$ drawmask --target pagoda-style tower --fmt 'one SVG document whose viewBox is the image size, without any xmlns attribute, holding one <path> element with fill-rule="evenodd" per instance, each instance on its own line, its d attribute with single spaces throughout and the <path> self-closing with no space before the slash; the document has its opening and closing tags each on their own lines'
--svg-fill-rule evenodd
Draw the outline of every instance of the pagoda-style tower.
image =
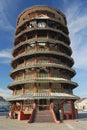
<svg viewBox="0 0 87 130">
<path fill-rule="evenodd" d="M 77 87 L 77 83 L 76 83 L 71 80 L 74 76 L 76 73 L 74 69 L 72 67 L 74 63 L 72 56 L 71 58 L 72 52 L 72 50 L 70 46 L 69 31 L 68 31 L 66 18 L 64 14 L 58 10 L 48 6 L 34 6 L 23 11 L 19 16 L 17 21 L 17 25 L 15 35 L 13 53 L 12 51 L 13 58 L 11 64 L 13 68 L 13 70 L 10 74 L 10 75 L 14 81 L 14 82 L 7 87 L 13 91 L 13 95 L 7 100 L 12 103 L 11 113 L 16 113 L 18 119 L 29 119 L 29 122 L 34 121 L 38 122 L 49 121 L 50 123 L 50 119 L 57 121 L 61 120 L 72 119 L 76 118 L 76 112 L 74 106 L 74 102 L 78 97 L 74 95 L 73 94 L 73 89 Z M 42 112 L 43 116 L 42 114 L 41 119 L 39 116 Z M 49 114 L 48 119 L 45 115 Z"/>
</svg>

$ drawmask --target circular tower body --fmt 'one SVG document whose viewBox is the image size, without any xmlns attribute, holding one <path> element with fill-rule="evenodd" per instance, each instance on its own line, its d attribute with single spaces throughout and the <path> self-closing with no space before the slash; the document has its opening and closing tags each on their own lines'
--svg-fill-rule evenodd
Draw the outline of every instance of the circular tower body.
<svg viewBox="0 0 87 130">
<path fill-rule="evenodd" d="M 13 93 L 12 97 L 8 99 L 12 104 L 12 110 L 17 113 L 19 120 L 28 118 L 32 116 L 35 109 L 37 112 L 36 117 L 39 117 L 40 112 L 44 112 L 44 117 L 39 121 L 39 118 L 37 118 L 33 121 L 39 122 L 41 121 L 43 122 L 45 117 L 45 121 L 47 121 L 47 119 L 46 112 L 50 112 L 49 116 L 50 115 L 48 120 L 55 117 L 56 121 L 60 120 L 73 119 L 76 117 L 76 114 L 74 106 L 74 102 L 78 97 L 73 95 L 73 89 L 77 87 L 77 83 L 76 83 L 70 80 L 74 77 L 75 73 L 76 75 L 75 69 L 74 71 L 72 67 L 74 63 L 74 62 L 71 56 L 72 54 L 72 50 L 70 46 L 69 31 L 68 31 L 66 18 L 64 14 L 58 10 L 48 6 L 34 6 L 23 11 L 19 16 L 17 21 L 17 25 L 15 35 L 13 53 L 12 51 L 13 58 L 11 64 L 13 68 L 12 73 L 11 71 L 10 75 L 14 81 L 13 83 L 8 85 L 8 88 L 12 90 L 14 92 Z M 20 114 L 18 114 L 19 112 L 20 110 Z"/>
</svg>

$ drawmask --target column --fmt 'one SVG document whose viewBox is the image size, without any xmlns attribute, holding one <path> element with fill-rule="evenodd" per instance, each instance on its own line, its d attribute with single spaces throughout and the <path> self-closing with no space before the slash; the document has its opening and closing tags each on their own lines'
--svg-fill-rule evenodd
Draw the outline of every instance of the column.
<svg viewBox="0 0 87 130">
<path fill-rule="evenodd" d="M 34 86 L 34 93 L 37 93 L 37 86 Z"/>
</svg>

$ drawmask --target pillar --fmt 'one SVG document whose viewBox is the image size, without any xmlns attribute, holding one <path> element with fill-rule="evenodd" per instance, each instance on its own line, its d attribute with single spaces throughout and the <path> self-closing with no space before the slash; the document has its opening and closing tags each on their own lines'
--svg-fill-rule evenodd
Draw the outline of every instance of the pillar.
<svg viewBox="0 0 87 130">
<path fill-rule="evenodd" d="M 34 93 L 38 92 L 37 91 L 37 86 L 34 86 Z"/>
</svg>

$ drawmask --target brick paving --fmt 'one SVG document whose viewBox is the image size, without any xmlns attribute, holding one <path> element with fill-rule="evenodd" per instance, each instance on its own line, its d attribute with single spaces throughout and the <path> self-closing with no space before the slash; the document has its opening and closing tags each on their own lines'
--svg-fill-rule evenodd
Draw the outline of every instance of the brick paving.
<svg viewBox="0 0 87 130">
<path fill-rule="evenodd" d="M 0 130 L 59 130 L 57 129 L 66 130 L 87 130 L 87 119 L 74 121 L 73 122 L 59 123 L 61 124 L 51 123 L 36 123 L 28 124 L 26 119 L 26 121 L 19 121 L 16 119 L 11 119 L 7 118 L 4 116 L 0 116 Z"/>
</svg>

